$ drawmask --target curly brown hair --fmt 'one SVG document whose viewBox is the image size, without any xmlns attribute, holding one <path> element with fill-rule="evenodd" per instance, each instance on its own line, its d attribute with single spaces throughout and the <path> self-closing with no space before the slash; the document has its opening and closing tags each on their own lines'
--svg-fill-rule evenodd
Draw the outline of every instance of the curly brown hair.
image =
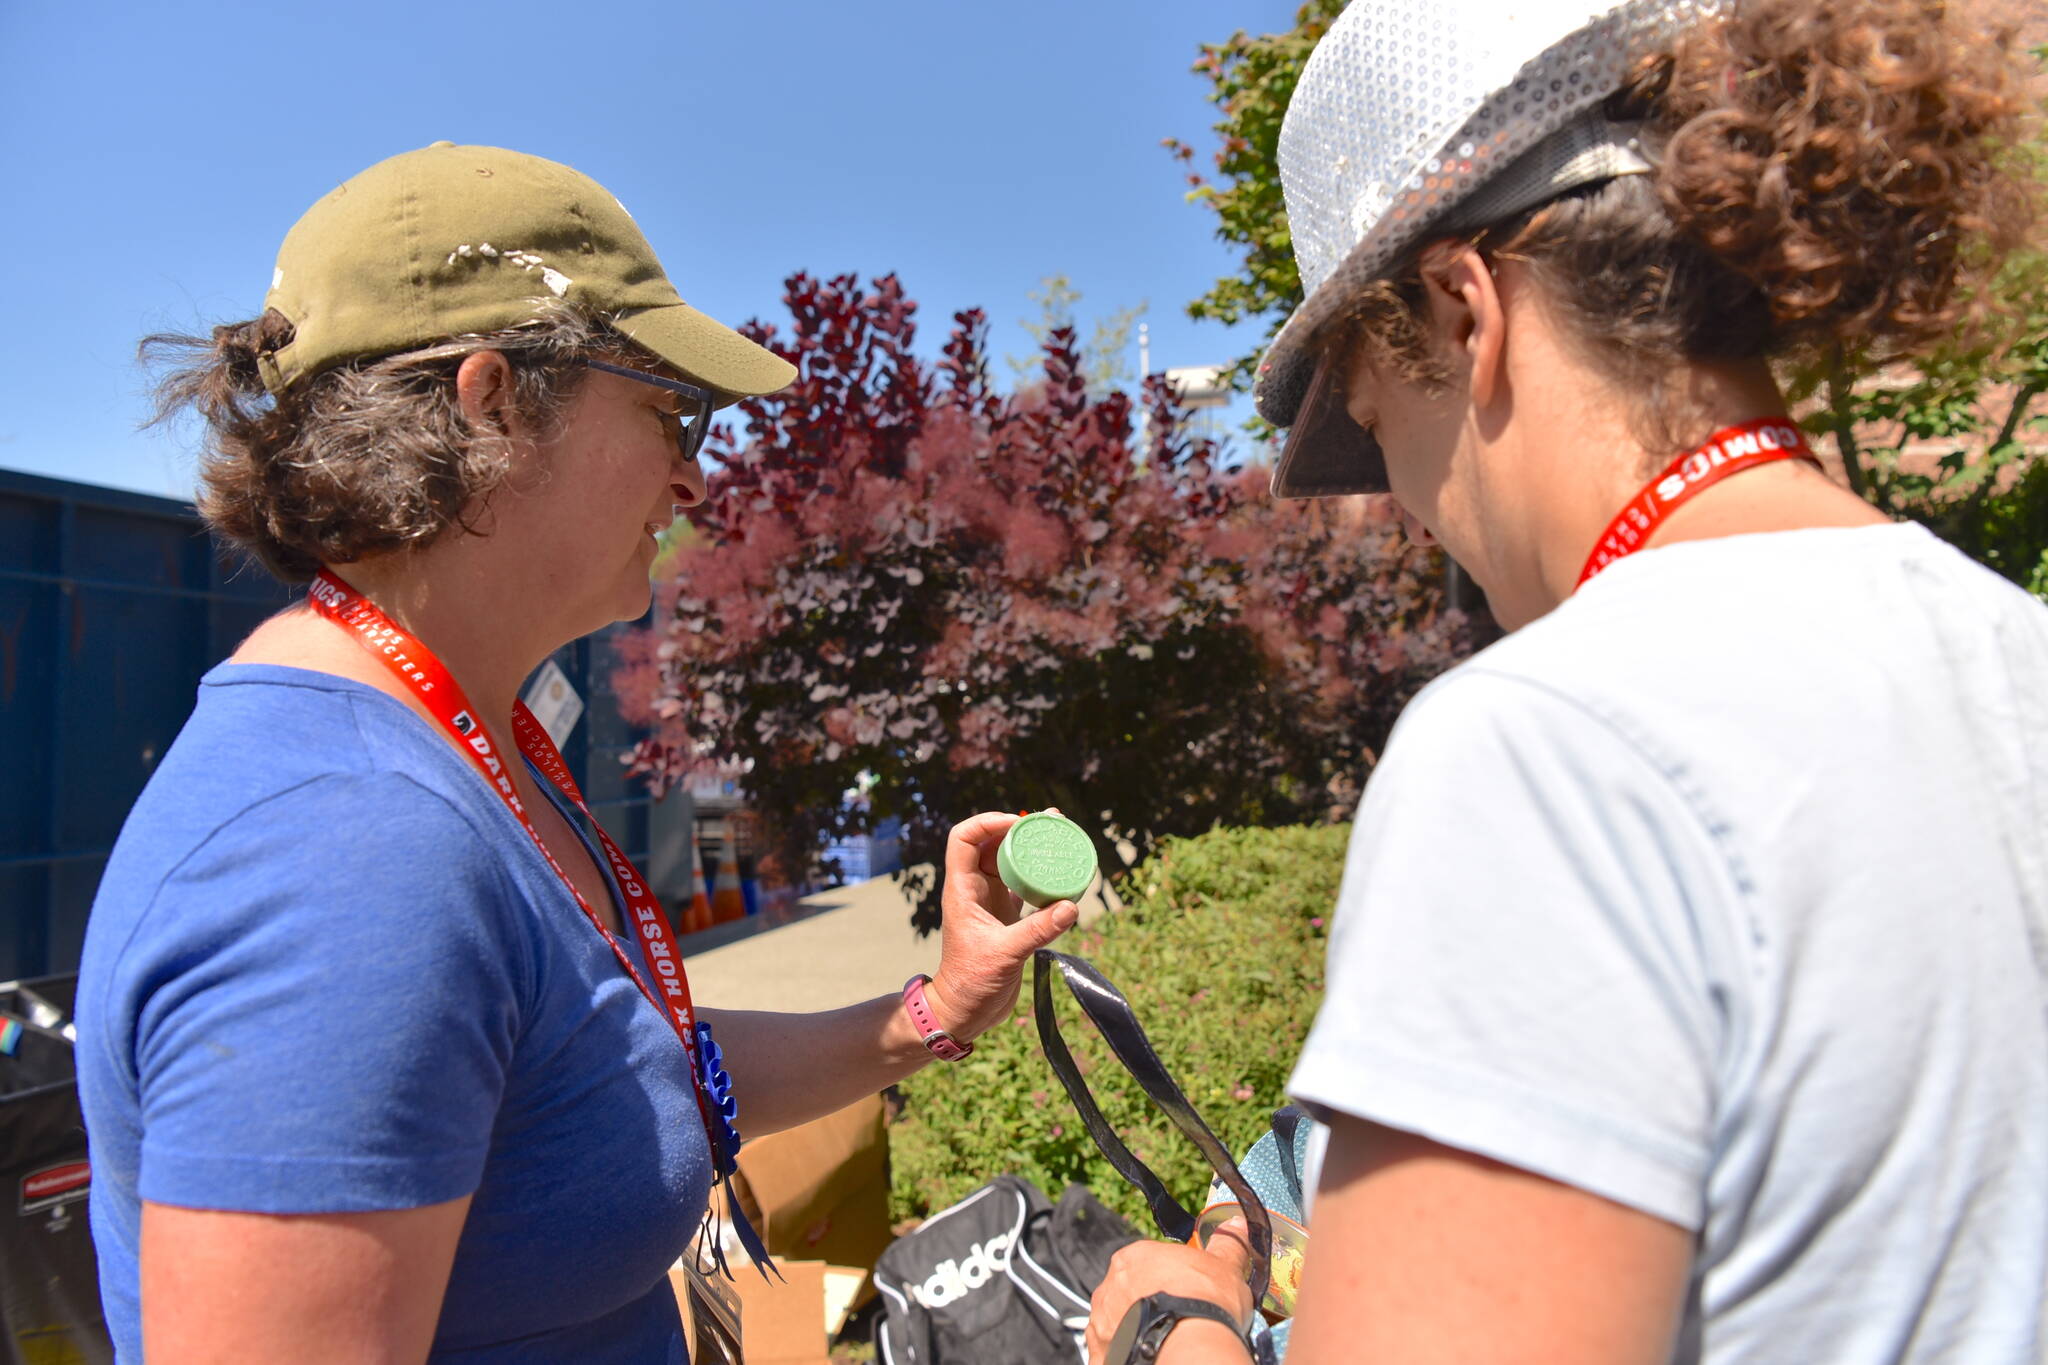
<svg viewBox="0 0 2048 1365">
<path fill-rule="evenodd" d="M 2034 225 L 2038 180 L 2018 163 L 2034 109 L 2015 27 L 1981 6 L 1966 14 L 1937 0 L 1741 0 L 1725 19 L 1696 27 L 1671 51 L 1649 59 L 1608 103 L 1609 118 L 1643 122 L 1655 173 L 1620 177 L 1583 188 L 1466 237 L 1484 252 L 1524 262 L 1538 281 L 1544 305 L 1595 368 L 1637 398 L 1647 443 L 1675 447 L 1670 380 L 1684 363 L 1824 352 L 1830 348 L 1879 362 L 1958 334 L 1993 306 L 1982 284 Z M 1328 334 L 1331 342 L 1410 382 L 1437 385 L 1447 376 L 1420 323 L 1422 243 L 1404 268 L 1360 291 Z"/>
<path fill-rule="evenodd" d="M 581 382 L 583 358 L 624 356 L 633 348 L 610 328 L 565 306 L 548 309 L 532 323 L 490 334 L 465 336 L 397 355 L 366 359 L 320 373 L 276 397 L 266 391 L 257 358 L 290 338 L 291 323 L 274 309 L 254 320 L 215 327 L 210 337 L 159 333 L 141 341 L 144 362 L 172 365 L 157 384 L 152 424 L 191 409 L 206 425 L 197 506 L 208 525 L 288 584 L 308 581 L 323 563 L 346 563 L 395 550 L 427 546 L 451 528 L 471 531 L 470 517 L 512 470 L 513 445 L 502 432 L 475 430 L 464 418 L 456 396 L 455 374 L 465 356 L 488 348 L 502 352 L 513 366 L 515 406 L 529 423 L 545 430 Z"/>
</svg>

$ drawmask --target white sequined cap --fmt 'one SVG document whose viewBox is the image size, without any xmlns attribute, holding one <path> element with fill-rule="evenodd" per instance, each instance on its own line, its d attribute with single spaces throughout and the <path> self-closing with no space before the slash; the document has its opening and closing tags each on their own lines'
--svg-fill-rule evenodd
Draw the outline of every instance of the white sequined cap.
<svg viewBox="0 0 2048 1365">
<path fill-rule="evenodd" d="M 1637 59 L 1667 45 L 1686 27 L 1725 8 L 1726 0 L 1636 0 L 1609 6 L 1593 0 L 1353 0 L 1311 54 L 1291 99 L 1279 140 L 1279 164 L 1291 233 L 1306 300 L 1288 320 L 1260 365 L 1253 392 L 1260 413 L 1281 427 L 1319 414 L 1304 410 L 1315 365 L 1305 341 L 1356 289 L 1394 267 L 1402 252 L 1430 232 L 1478 226 L 1577 185 L 1645 167 L 1626 130 L 1599 116 L 1600 101 L 1620 87 Z M 1284 496 L 1359 490 L 1326 459 L 1290 472 L 1296 452 L 1292 441 L 1275 475 L 1275 492 Z M 1364 480 L 1384 488 L 1376 447 Z"/>
</svg>

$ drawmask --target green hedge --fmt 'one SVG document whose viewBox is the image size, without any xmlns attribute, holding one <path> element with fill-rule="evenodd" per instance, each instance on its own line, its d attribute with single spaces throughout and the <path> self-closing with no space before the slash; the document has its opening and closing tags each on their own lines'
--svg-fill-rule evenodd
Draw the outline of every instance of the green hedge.
<svg viewBox="0 0 2048 1365">
<path fill-rule="evenodd" d="M 1231 1149 L 1240 1153 L 1266 1128 L 1321 998 L 1325 923 L 1336 898 L 1349 826 L 1220 829 L 1195 838 L 1168 840 L 1122 887 L 1127 907 L 1058 946 L 1091 962 L 1126 994 L 1154 1046 L 1200 1113 Z M 906 1109 L 891 1133 L 893 1217 L 902 1220 L 942 1208 L 1001 1172 L 1020 1173 L 1054 1196 L 1069 1182 L 1081 1182 L 1143 1230 L 1151 1231 L 1150 1217 L 1137 1193 L 1101 1158 L 1042 1054 L 1032 1018 L 1029 974 L 1015 1015 L 979 1040 L 974 1055 L 959 1064 L 930 1066 L 902 1085 Z M 1065 989 L 1054 983 L 1063 1032 L 1110 1123 L 1181 1201 L 1196 1209 L 1210 1178 L 1206 1163 L 1131 1081 Z"/>
</svg>

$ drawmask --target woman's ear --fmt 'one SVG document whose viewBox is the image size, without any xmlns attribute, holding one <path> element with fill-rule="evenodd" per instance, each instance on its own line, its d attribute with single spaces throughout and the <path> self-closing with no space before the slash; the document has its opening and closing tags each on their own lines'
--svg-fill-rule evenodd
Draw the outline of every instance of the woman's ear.
<svg viewBox="0 0 2048 1365">
<path fill-rule="evenodd" d="M 514 430 L 517 414 L 515 377 L 511 365 L 503 353 L 496 350 L 484 350 L 466 356 L 458 368 L 456 378 L 457 398 L 465 421 L 473 431 L 509 434 Z"/>
<path fill-rule="evenodd" d="M 1422 274 L 1435 333 L 1467 370 L 1472 401 L 1481 407 L 1494 402 L 1505 379 L 1506 322 L 1497 280 L 1491 262 L 1475 246 L 1448 243 L 1425 258 Z"/>
</svg>

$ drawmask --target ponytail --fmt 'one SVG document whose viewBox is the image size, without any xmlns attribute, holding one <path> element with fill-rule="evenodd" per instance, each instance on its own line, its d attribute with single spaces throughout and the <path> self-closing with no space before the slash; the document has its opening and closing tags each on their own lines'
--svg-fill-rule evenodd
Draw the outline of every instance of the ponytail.
<svg viewBox="0 0 2048 1365">
<path fill-rule="evenodd" d="M 1696 29 L 1661 66 L 1665 89 L 1651 104 L 1665 140 L 1655 188 L 1674 226 L 1761 294 L 1772 322 L 1771 350 L 1837 346 L 1884 356 L 1920 348 L 1952 334 L 1989 303 L 1981 286 L 2031 227 L 2037 184 L 2021 157 L 2032 107 L 2014 26 L 1985 11 L 1926 0 L 1765 0 L 1739 4 L 1725 20 Z"/>
</svg>

